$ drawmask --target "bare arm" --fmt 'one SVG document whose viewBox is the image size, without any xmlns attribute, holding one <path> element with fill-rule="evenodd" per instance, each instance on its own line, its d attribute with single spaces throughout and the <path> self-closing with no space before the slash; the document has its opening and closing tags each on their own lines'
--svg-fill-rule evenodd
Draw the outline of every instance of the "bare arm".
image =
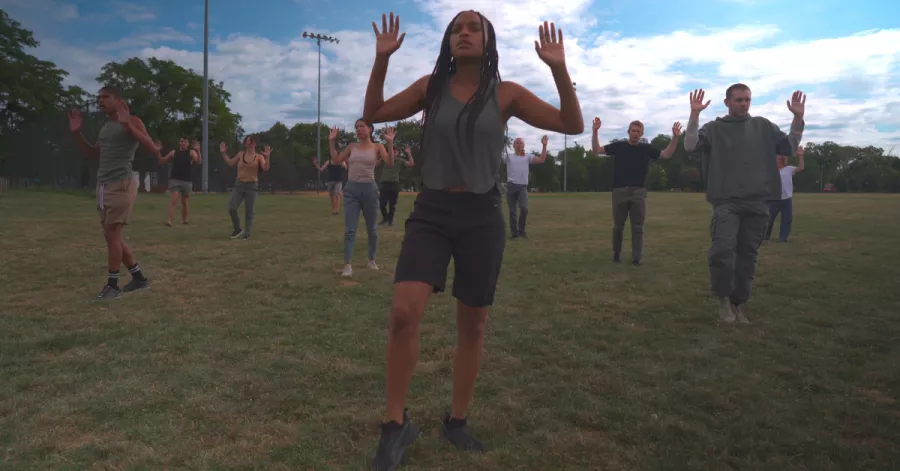
<svg viewBox="0 0 900 471">
<path fill-rule="evenodd" d="M 532 159 L 531 164 L 543 164 L 546 160 L 548 152 L 547 149 L 548 144 L 548 140 L 547 136 L 544 136 L 541 141 L 542 143 L 542 150 L 540 155 Z"/>
<path fill-rule="evenodd" d="M 795 174 L 804 170 L 805 166 L 804 159 L 804 154 L 805 152 L 803 147 L 798 147 L 797 150 L 798 161 L 799 160 L 798 166 L 795 167 L 793 173 Z"/>
<path fill-rule="evenodd" d="M 192 162 L 195 164 L 198 164 L 202 162 L 201 154 L 200 151 L 194 150 L 192 150 L 191 153 Z"/>
<path fill-rule="evenodd" d="M 229 166 L 235 166 L 238 160 L 243 154 L 243 152 L 239 152 L 232 158 L 228 157 L 227 152 L 227 148 L 220 147 L 220 151 L 224 161 Z"/>
<path fill-rule="evenodd" d="M 348 145 L 345 149 L 339 153 L 337 152 L 336 147 L 335 139 L 329 139 L 330 163 L 335 165 L 345 163 L 349 157 L 351 149 L 353 144 Z"/>
<path fill-rule="evenodd" d="M 159 157 L 158 160 L 159 164 L 165 164 L 171 160 L 174 156 L 175 152 L 174 150 L 170 150 L 170 151 L 167 155 L 163 157 Z"/>
<path fill-rule="evenodd" d="M 423 76 L 401 92 L 385 101 L 383 94 L 384 82 L 387 72 L 389 57 L 376 56 L 372 69 L 366 93 L 364 104 L 363 119 L 374 124 L 407 119 L 419 112 L 424 108 L 427 87 L 430 75 Z"/>
<path fill-rule="evenodd" d="M 599 117 L 595 117 L 592 124 L 592 151 L 599 155 L 606 155 L 606 151 L 604 147 L 600 146 L 599 139 L 599 129 L 601 128 L 602 122 Z"/>
<path fill-rule="evenodd" d="M 407 155 L 408 159 L 405 163 L 405 167 L 408 168 L 413 168 L 415 165 L 415 163 L 411 153 L 407 151 Z"/>
<path fill-rule="evenodd" d="M 123 124 L 127 132 L 131 134 L 148 150 L 153 153 L 159 155 L 160 149 L 149 136 L 141 119 L 133 115 L 127 122 Z"/>
<path fill-rule="evenodd" d="M 531 126 L 550 131 L 573 135 L 581 134 L 584 130 L 584 125 L 579 102 L 567 70 L 554 67 L 553 72 L 559 93 L 561 105 L 559 109 L 542 100 L 524 87 L 514 82 L 502 82 L 501 84 L 511 95 L 509 115 L 517 117 Z"/>
<path fill-rule="evenodd" d="M 381 159 L 386 165 L 391 166 L 394 164 L 393 145 L 392 140 L 388 140 L 386 145 L 379 144 L 379 151 L 381 155 Z"/>
<path fill-rule="evenodd" d="M 661 152 L 660 157 L 664 159 L 668 159 L 672 157 L 674 153 L 677 148 L 678 143 L 681 132 L 681 126 L 680 122 L 675 122 L 672 129 L 673 135 L 669 145 Z"/>
</svg>

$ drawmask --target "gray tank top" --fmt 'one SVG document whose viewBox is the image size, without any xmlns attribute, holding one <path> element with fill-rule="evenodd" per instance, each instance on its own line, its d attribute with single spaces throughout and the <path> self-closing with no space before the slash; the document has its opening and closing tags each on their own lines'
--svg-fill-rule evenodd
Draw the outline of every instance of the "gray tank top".
<svg viewBox="0 0 900 471">
<path fill-rule="evenodd" d="M 473 138 L 474 142 L 473 152 L 469 152 L 467 131 L 468 109 L 461 118 L 457 129 L 457 117 L 465 105 L 450 93 L 449 83 L 445 86 L 437 113 L 426 118 L 429 122 L 426 129 L 421 172 L 423 187 L 430 189 L 443 189 L 464 186 L 470 189 L 473 193 L 482 194 L 489 192 L 499 183 L 499 172 L 504 145 L 505 124 L 500 109 L 497 88 L 499 82 L 495 81 L 488 90 L 487 101 L 474 126 Z"/>
<path fill-rule="evenodd" d="M 97 172 L 98 183 L 103 184 L 133 177 L 132 163 L 138 146 L 138 141 L 118 121 L 108 120 L 102 127 L 99 134 L 98 143 L 100 150 L 99 164 Z"/>
</svg>

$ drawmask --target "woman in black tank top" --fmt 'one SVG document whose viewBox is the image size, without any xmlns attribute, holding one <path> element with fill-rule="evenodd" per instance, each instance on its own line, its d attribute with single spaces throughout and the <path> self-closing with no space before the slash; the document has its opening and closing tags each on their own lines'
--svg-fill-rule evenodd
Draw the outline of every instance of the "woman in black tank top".
<svg viewBox="0 0 900 471">
<path fill-rule="evenodd" d="M 168 189 L 171 194 L 171 198 L 168 210 L 166 226 L 171 228 L 175 207 L 180 196 L 182 204 L 182 224 L 188 224 L 188 217 L 189 209 L 188 200 L 191 195 L 193 183 L 192 172 L 192 165 L 201 163 L 200 148 L 199 142 L 194 140 L 189 150 L 187 137 L 180 137 L 178 151 L 173 149 L 164 157 L 158 159 L 159 165 L 164 165 L 170 161 L 172 162 L 168 183 Z"/>
<path fill-rule="evenodd" d="M 375 124 L 406 119 L 424 110 L 424 126 L 419 151 L 424 190 L 416 198 L 414 211 L 409 215 L 396 271 L 387 353 L 387 413 L 373 466 L 376 470 L 395 469 L 420 432 L 404 411 L 406 395 L 418 355 L 420 323 L 430 296 L 443 290 L 450 258 L 456 263 L 453 296 L 457 298 L 458 344 L 454 361 L 453 407 L 443 416 L 442 436 L 459 449 L 482 452 L 485 446 L 471 435 L 466 425 L 466 415 L 472 396 L 482 354 L 488 309 L 493 300 L 506 240 L 505 222 L 496 185 L 506 123 L 513 116 L 539 129 L 575 135 L 584 132 L 582 112 L 566 65 L 561 31 L 545 21 L 538 29 L 539 37 L 534 46 L 539 57 L 549 66 L 558 88 L 561 107 L 555 108 L 515 82 L 500 82 L 494 26 L 478 12 L 466 11 L 457 15 L 446 29 L 433 73 L 417 80 L 405 90 L 385 101 L 382 93 L 390 55 L 399 49 L 406 35 L 399 32 L 399 18 L 382 16 L 381 31 L 373 21 L 376 37 L 376 55 L 365 98 L 364 119 Z"/>
</svg>

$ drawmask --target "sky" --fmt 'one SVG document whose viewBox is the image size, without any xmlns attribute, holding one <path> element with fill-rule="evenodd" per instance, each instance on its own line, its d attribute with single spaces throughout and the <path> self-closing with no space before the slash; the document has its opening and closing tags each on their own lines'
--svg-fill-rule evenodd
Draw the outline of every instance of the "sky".
<svg viewBox="0 0 900 471">
<path fill-rule="evenodd" d="M 496 26 L 501 78 L 522 84 L 538 96 L 558 107 L 558 95 L 551 73 L 533 49 L 539 23 L 551 21 L 564 30 L 568 69 L 576 86 L 585 121 L 585 133 L 567 139 L 589 147 L 591 119 L 601 117 L 600 141 L 626 137 L 628 122 L 637 119 L 645 123 L 645 137 L 671 133 L 672 123 L 688 121 L 690 90 L 703 87 L 712 103 L 701 115 L 701 122 L 726 114 L 722 101 L 728 84 L 745 82 L 753 92 L 752 114 L 767 117 L 787 131 L 792 117 L 785 103 L 796 89 L 807 94 L 805 141 L 877 146 L 900 153 L 900 0 L 684 0 L 525 0 L 515 1 L 388 0 L 377 2 L 358 0 L 319 1 L 307 0 L 209 0 L 209 74 L 232 94 L 231 109 L 243 115 L 246 131 L 262 131 L 277 121 L 287 124 L 316 122 L 318 55 L 315 42 L 301 37 L 305 30 L 338 38 L 340 42 L 321 44 L 321 118 L 324 123 L 349 129 L 362 112 L 364 96 L 375 51 L 372 21 L 380 22 L 382 13 L 398 13 L 407 39 L 391 60 L 384 91 L 387 99 L 433 69 L 445 28 L 458 11 L 472 8 L 482 13 Z M 96 77 L 105 63 L 133 57 L 168 59 L 202 74 L 204 6 L 201 0 L 0 0 L 0 7 L 33 32 L 40 45 L 32 53 L 69 71 L 66 83 L 96 91 Z M 564 135 L 545 132 L 512 118 L 508 135 L 525 138 L 527 147 L 538 150 L 541 135 L 549 135 L 551 151 L 563 148 Z"/>
</svg>

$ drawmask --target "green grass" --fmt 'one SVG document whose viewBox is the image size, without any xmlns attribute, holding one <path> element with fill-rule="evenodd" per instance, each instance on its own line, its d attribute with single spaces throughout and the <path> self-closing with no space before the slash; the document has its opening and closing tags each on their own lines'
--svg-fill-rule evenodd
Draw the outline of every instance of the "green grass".
<svg viewBox="0 0 900 471">
<path fill-rule="evenodd" d="M 425 433 L 411 451 L 408 469 L 797 470 L 887 470 L 900 468 L 900 245 L 900 197 L 883 195 L 796 195 L 793 242 L 763 246 L 748 326 L 718 326 L 707 284 L 708 206 L 700 194 L 650 194 L 645 267 L 610 264 L 610 194 L 544 195 L 531 197 L 530 240 L 509 242 L 495 306 L 489 320 L 485 359 L 470 418 L 474 430 L 493 450 L 479 458 L 456 453 L 438 439 L 439 419 L 450 398 L 455 337 L 453 302 L 448 293 L 434 297 L 423 322 L 421 360 L 408 397 L 411 414 Z M 364 469 L 374 450 L 383 403 L 385 341 L 394 266 L 402 236 L 402 225 L 381 230 L 378 273 L 365 269 L 365 235 L 358 238 L 353 282 L 341 280 L 343 217 L 330 217 L 327 197 L 261 195 L 253 241 L 231 241 L 225 195 L 193 197 L 191 225 L 165 228 L 166 197 L 141 194 L 126 236 L 154 287 L 110 303 L 90 302 L 104 284 L 106 252 L 92 200 L 38 191 L 0 194 L 0 468 L 9 470 L 148 469 Z M 414 197 L 402 195 L 400 214 L 408 214 Z"/>
</svg>

